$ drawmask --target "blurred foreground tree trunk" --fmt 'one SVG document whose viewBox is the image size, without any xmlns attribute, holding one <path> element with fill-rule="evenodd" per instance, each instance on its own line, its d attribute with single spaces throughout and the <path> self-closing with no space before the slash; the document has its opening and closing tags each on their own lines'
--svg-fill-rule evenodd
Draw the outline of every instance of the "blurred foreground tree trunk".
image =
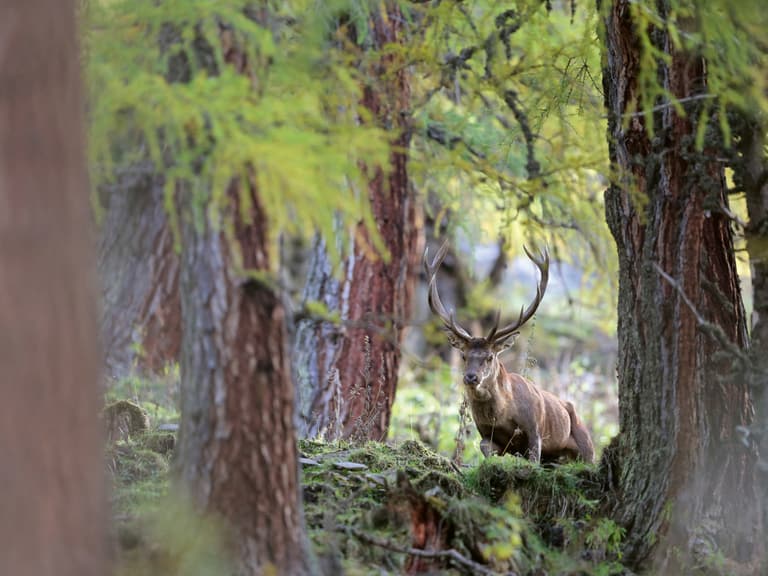
<svg viewBox="0 0 768 576">
<path fill-rule="evenodd" d="M 167 365 L 177 361 L 181 339 L 180 301 L 178 289 L 179 273 L 179 258 L 174 248 L 173 236 L 168 221 L 163 199 L 163 179 L 154 173 L 150 162 L 133 166 L 129 173 L 118 175 L 117 182 L 105 193 L 106 212 L 100 235 L 98 267 L 102 285 L 102 303 L 101 330 L 107 373 L 114 378 L 124 377 L 135 370 L 140 374 L 158 373 Z"/>
<path fill-rule="evenodd" d="M 410 138 L 406 122 L 410 91 L 406 68 L 393 55 L 382 55 L 372 68 L 372 83 L 364 88 L 363 103 L 377 123 L 394 133 L 394 148 L 386 174 L 380 167 L 372 168 L 368 193 L 373 216 L 388 252 L 387 259 L 368 253 L 359 238 L 368 236 L 362 224 L 356 230 L 354 244 L 346 261 L 342 263 L 343 276 L 339 281 L 332 276 L 324 241 L 317 239 L 303 300 L 322 303 L 330 312 L 339 314 L 340 322 L 333 323 L 311 318 L 303 319 L 298 326 L 294 355 L 294 365 L 298 384 L 301 435 L 312 437 L 324 433 L 326 437 L 382 440 L 386 436 L 397 383 L 404 323 L 409 314 L 418 254 L 415 201 L 410 186 L 407 169 L 407 155 Z M 403 17 L 396 3 L 388 2 L 373 8 L 370 34 L 375 50 L 403 40 Z"/>
<path fill-rule="evenodd" d="M 747 334 L 728 217 L 715 207 L 726 204 L 724 173 L 718 158 L 722 147 L 717 126 L 707 132 L 703 151 L 695 150 L 696 99 L 687 103 L 687 117 L 681 117 L 667 101 L 648 115 L 633 112 L 639 89 L 640 44 L 627 0 L 614 0 L 605 10 L 604 88 L 609 118 L 608 138 L 611 160 L 621 179 L 606 192 L 606 217 L 617 244 L 620 268 L 618 308 L 620 433 L 617 444 L 609 451 L 619 495 L 613 515 L 626 530 L 625 561 L 632 567 L 652 564 L 658 573 L 685 573 L 693 565 L 723 557 L 736 572 L 749 566 L 761 542 L 755 504 L 755 455 L 739 441 L 737 427 L 750 425 L 753 410 L 746 378 L 737 369 L 736 357 L 746 349 Z M 706 92 L 706 65 L 697 55 L 675 51 L 664 30 L 653 30 L 656 48 L 668 54 L 666 63 L 659 63 L 662 88 L 675 98 L 686 99 Z M 655 138 L 648 137 L 647 122 L 654 122 Z M 664 19 L 664 5 L 655 5 Z"/>
<path fill-rule="evenodd" d="M 106 506 L 101 427 L 98 420 L 101 402 L 98 374 L 95 297 L 87 182 L 84 158 L 82 99 L 74 1 L 23 0 L 4 4 L 0 24 L 0 294 L 0 358 L 3 397 L 0 414 L 0 574 L 19 576 L 102 576 L 109 572 L 106 565 Z"/>
</svg>

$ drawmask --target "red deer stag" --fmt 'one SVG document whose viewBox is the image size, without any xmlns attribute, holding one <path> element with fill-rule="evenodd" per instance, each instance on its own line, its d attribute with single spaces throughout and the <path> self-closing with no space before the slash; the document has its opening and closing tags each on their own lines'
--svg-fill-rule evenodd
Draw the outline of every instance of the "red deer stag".
<svg viewBox="0 0 768 576">
<path fill-rule="evenodd" d="M 464 365 L 463 380 L 471 412 L 482 439 L 480 446 L 483 454 L 514 454 L 527 455 L 531 461 L 555 461 L 561 457 L 578 458 L 591 463 L 595 454 L 590 434 L 575 412 L 573 404 L 539 388 L 519 374 L 507 372 L 499 358 L 500 352 L 511 346 L 520 328 L 535 314 L 548 284 L 549 256 L 546 249 L 539 260 L 523 248 L 542 274 L 535 299 L 527 308 L 522 308 L 517 320 L 499 329 L 500 312 L 496 314 L 495 323 L 486 337 L 474 337 L 457 323 L 453 312 L 448 314 L 437 291 L 436 274 L 447 252 L 447 242 L 440 247 L 431 265 L 428 260 L 428 248 L 424 254 L 424 264 L 429 281 L 428 302 L 431 309 L 442 321 L 452 346 L 460 350 Z"/>
</svg>

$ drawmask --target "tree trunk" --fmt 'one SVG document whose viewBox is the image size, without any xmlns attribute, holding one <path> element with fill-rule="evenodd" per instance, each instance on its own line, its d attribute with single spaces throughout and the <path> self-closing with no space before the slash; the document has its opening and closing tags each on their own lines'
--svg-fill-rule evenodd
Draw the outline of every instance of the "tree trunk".
<svg viewBox="0 0 768 576">
<path fill-rule="evenodd" d="M 108 191 L 106 214 L 99 241 L 99 270 L 102 283 L 102 305 L 101 332 L 105 350 L 105 360 L 108 374 L 114 378 L 123 378 L 135 370 L 140 374 L 160 372 L 165 366 L 178 360 L 181 336 L 180 300 L 178 290 L 179 262 L 168 222 L 163 199 L 163 179 L 154 174 L 151 165 L 145 169 L 140 165 L 133 168 L 138 171 L 137 177 L 129 174 L 120 177 L 118 184 Z"/>
<path fill-rule="evenodd" d="M 752 429 L 757 440 L 760 457 L 759 473 L 762 492 L 761 505 L 763 522 L 768 516 L 768 356 L 765 352 L 768 348 L 768 159 L 765 146 L 766 125 L 754 119 L 742 118 L 739 147 L 741 162 L 734 169 L 745 191 L 749 221 L 746 231 L 747 245 L 750 261 L 753 298 L 750 357 L 753 364 L 751 376 L 752 391 L 756 398 L 756 422 Z"/>
<path fill-rule="evenodd" d="M 418 253 L 415 205 L 407 174 L 407 151 L 410 141 L 405 114 L 408 107 L 409 85 L 404 65 L 393 71 L 394 56 L 382 56 L 372 74 L 378 81 L 364 89 L 364 104 L 381 125 L 396 134 L 389 175 L 375 167 L 369 187 L 371 208 L 381 236 L 389 253 L 389 260 L 371 258 L 357 241 L 343 267 L 344 277 L 339 281 L 332 278 L 323 242 L 318 241 L 308 276 L 305 300 L 323 302 L 330 310 L 340 313 L 341 320 L 338 326 L 312 319 L 303 320 L 297 331 L 294 366 L 297 370 L 300 394 L 302 436 L 315 436 L 323 432 L 330 437 L 381 440 L 386 436 L 396 389 L 404 322 L 408 315 Z M 388 3 L 372 20 L 372 38 L 376 48 L 401 40 L 403 19 L 396 4 Z M 367 233 L 361 224 L 356 235 L 365 237 Z"/>
<path fill-rule="evenodd" d="M 251 191 L 251 207 L 245 225 L 237 212 L 237 192 L 230 189 L 234 237 L 226 238 L 226 226 L 207 221 L 204 230 L 196 229 L 189 212 L 185 215 L 181 277 L 183 336 L 181 360 L 182 388 L 182 419 L 178 457 L 180 478 L 200 510 L 221 515 L 229 525 L 241 575 L 259 574 L 271 565 L 281 574 L 301 575 L 309 572 L 308 553 L 299 490 L 298 466 L 293 407 L 294 393 L 286 352 L 284 313 L 280 300 L 270 287 L 247 277 L 238 269 L 269 273 L 267 221 L 256 193 Z"/>
<path fill-rule="evenodd" d="M 745 349 L 746 330 L 728 218 L 712 207 L 726 203 L 723 172 L 717 158 L 719 144 L 706 144 L 703 152 L 694 149 L 696 111 L 689 107 L 687 119 L 678 116 L 672 106 L 659 106 L 651 117 L 635 113 L 627 124 L 625 115 L 637 101 L 640 45 L 631 17 L 629 0 L 615 0 L 606 11 L 604 87 L 609 119 L 608 137 L 612 164 L 622 177 L 606 193 L 606 217 L 617 244 L 620 268 L 618 309 L 620 434 L 618 489 L 621 496 L 614 511 L 618 521 L 626 528 L 625 561 L 634 566 L 648 564 L 653 553 L 659 573 L 672 573 L 695 561 L 704 561 L 716 552 L 738 562 L 750 561 L 758 538 L 754 511 L 754 455 L 739 442 L 736 427 L 750 424 L 752 409 L 747 382 L 734 371 L 735 358 L 723 348 Z M 661 29 L 650 33 L 658 48 L 668 51 L 670 62 L 658 66 L 663 88 L 679 99 L 706 91 L 705 65 L 699 57 L 671 50 L 672 43 Z M 654 121 L 655 138 L 649 138 L 645 122 Z"/>
<path fill-rule="evenodd" d="M 84 158 L 83 117 L 74 1 L 24 0 L 5 4 L 0 25 L 0 301 L 0 364 L 2 371 L 0 419 L 0 574 L 19 576 L 101 576 L 109 572 L 106 561 L 106 507 L 102 436 L 98 416 L 100 405 L 94 281 L 87 182 Z"/>
</svg>

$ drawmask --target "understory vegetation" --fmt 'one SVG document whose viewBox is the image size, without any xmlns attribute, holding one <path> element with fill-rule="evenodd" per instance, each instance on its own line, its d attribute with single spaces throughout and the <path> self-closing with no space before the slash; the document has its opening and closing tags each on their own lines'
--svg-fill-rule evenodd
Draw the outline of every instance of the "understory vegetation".
<svg viewBox="0 0 768 576">
<path fill-rule="evenodd" d="M 357 443 L 303 440 L 299 443 L 304 512 L 312 547 L 324 573 L 367 574 L 395 574 L 433 570 L 446 574 L 626 574 L 620 551 L 622 530 L 604 515 L 608 493 L 601 479 L 606 476 L 597 466 L 574 463 L 543 467 L 516 457 L 493 457 L 461 466 L 416 440 Z M 105 461 L 113 484 L 112 503 L 115 551 L 121 574 L 211 574 L 227 568 L 222 531 L 214 519 L 194 515 L 171 479 L 178 414 L 168 400 L 174 398 L 172 380 L 160 382 L 133 380 L 116 383 L 103 414 L 110 440 Z M 139 401 L 117 400 L 117 390 Z"/>
</svg>

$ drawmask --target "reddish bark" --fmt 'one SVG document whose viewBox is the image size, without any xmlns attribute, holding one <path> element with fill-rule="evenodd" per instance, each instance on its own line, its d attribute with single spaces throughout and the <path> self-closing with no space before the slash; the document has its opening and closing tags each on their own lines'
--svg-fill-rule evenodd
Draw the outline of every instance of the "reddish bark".
<svg viewBox="0 0 768 576">
<path fill-rule="evenodd" d="M 0 23 L 0 290 L 0 358 L 3 397 L 0 408 L 0 574 L 19 576 L 101 576 L 109 573 L 106 560 L 106 503 L 102 455 L 102 435 L 98 415 L 101 405 L 98 365 L 94 279 L 84 150 L 82 96 L 74 1 L 23 0 L 4 3 Z"/>
<path fill-rule="evenodd" d="M 752 406 L 746 381 L 734 370 L 734 355 L 723 354 L 725 345 L 742 350 L 746 342 L 746 329 L 728 217 L 707 207 L 727 202 L 717 143 L 708 143 L 703 151 L 694 150 L 695 110 L 681 118 L 671 106 L 661 106 L 653 115 L 634 114 L 626 125 L 625 115 L 638 97 L 639 44 L 630 13 L 630 2 L 615 0 L 606 12 L 606 63 L 604 81 L 609 118 L 609 144 L 612 160 L 622 179 L 606 192 L 606 216 L 618 246 L 620 270 L 619 313 L 619 381 L 621 470 L 617 479 L 621 498 L 616 502 L 615 517 L 627 530 L 624 559 L 634 567 L 650 563 L 653 556 L 660 572 L 676 571 L 691 562 L 701 562 L 714 550 L 739 563 L 749 563 L 755 550 L 757 519 L 754 514 L 754 455 L 739 442 L 737 428 L 751 422 Z M 654 30 L 653 40 L 671 56 L 668 64 L 660 64 L 663 87 L 678 99 L 706 90 L 705 65 L 699 57 L 672 50 L 664 31 Z M 655 139 L 649 136 L 645 125 L 654 121 Z M 647 204 L 639 205 L 637 194 L 644 194 Z M 659 270 L 673 278 L 669 282 Z"/>
<path fill-rule="evenodd" d="M 453 538 L 455 530 L 451 521 L 443 517 L 442 512 L 424 495 L 415 490 L 405 474 L 400 471 L 397 478 L 398 489 L 402 492 L 409 505 L 411 520 L 412 548 L 418 550 L 426 550 L 432 552 L 436 552 L 450 549 L 448 544 Z M 439 558 L 432 558 L 421 556 L 409 555 L 404 568 L 406 574 L 430 573 L 443 567 L 445 562 Z"/>
<path fill-rule="evenodd" d="M 284 311 L 279 299 L 270 287 L 244 275 L 243 270 L 269 272 L 268 225 L 257 194 L 251 190 L 247 225 L 234 215 L 235 237 L 228 239 L 222 227 L 214 229 L 210 220 L 201 231 L 188 221 L 185 225 L 181 283 L 184 332 L 181 362 L 182 384 L 182 420 L 178 453 L 180 478 L 191 492 L 198 508 L 225 518 L 241 574 L 255 574 L 272 564 L 280 574 L 307 574 L 308 558 L 299 490 L 297 450 L 293 413 L 294 392 L 286 352 Z M 237 195 L 231 189 L 229 197 L 233 207 L 237 206 Z"/>
<path fill-rule="evenodd" d="M 396 388 L 404 323 L 409 314 L 418 255 L 415 202 L 409 184 L 407 169 L 407 151 L 410 140 L 405 114 L 410 94 L 407 73 L 391 54 L 381 57 L 371 74 L 379 80 L 364 89 L 364 103 L 378 123 L 395 133 L 388 175 L 379 168 L 372 169 L 369 194 L 372 213 L 389 255 L 388 259 L 370 257 L 359 240 L 368 236 L 361 224 L 353 250 L 343 267 L 346 274 L 340 283 L 330 278 L 327 263 L 322 255 L 316 256 L 308 283 L 314 283 L 309 296 L 341 312 L 342 324 L 336 328 L 322 322 L 310 322 L 299 328 L 297 365 L 301 373 L 303 432 L 311 437 L 325 430 L 329 436 L 382 440 L 386 435 Z M 388 4 L 385 12 L 372 17 L 372 35 L 376 47 L 401 41 L 403 19 L 396 5 Z"/>
<path fill-rule="evenodd" d="M 294 390 L 288 357 L 284 307 L 266 278 L 272 273 L 269 250 L 269 223 L 254 186 L 248 190 L 248 210 L 241 205 L 239 189 L 233 183 L 228 190 L 228 207 L 221 209 L 220 222 L 213 222 L 207 209 L 203 230 L 197 227 L 192 216 L 191 193 L 181 194 L 184 226 L 181 272 L 181 296 L 183 328 L 181 359 L 182 389 L 182 419 L 179 444 L 179 477 L 190 490 L 198 509 L 224 517 L 240 575 L 274 572 L 299 576 L 312 572 L 310 548 L 306 536 L 299 487 L 297 440 L 294 417 Z M 248 59 L 233 42 L 231 34 L 223 31 L 222 45 L 227 63 L 243 74 L 249 74 Z"/>
</svg>

